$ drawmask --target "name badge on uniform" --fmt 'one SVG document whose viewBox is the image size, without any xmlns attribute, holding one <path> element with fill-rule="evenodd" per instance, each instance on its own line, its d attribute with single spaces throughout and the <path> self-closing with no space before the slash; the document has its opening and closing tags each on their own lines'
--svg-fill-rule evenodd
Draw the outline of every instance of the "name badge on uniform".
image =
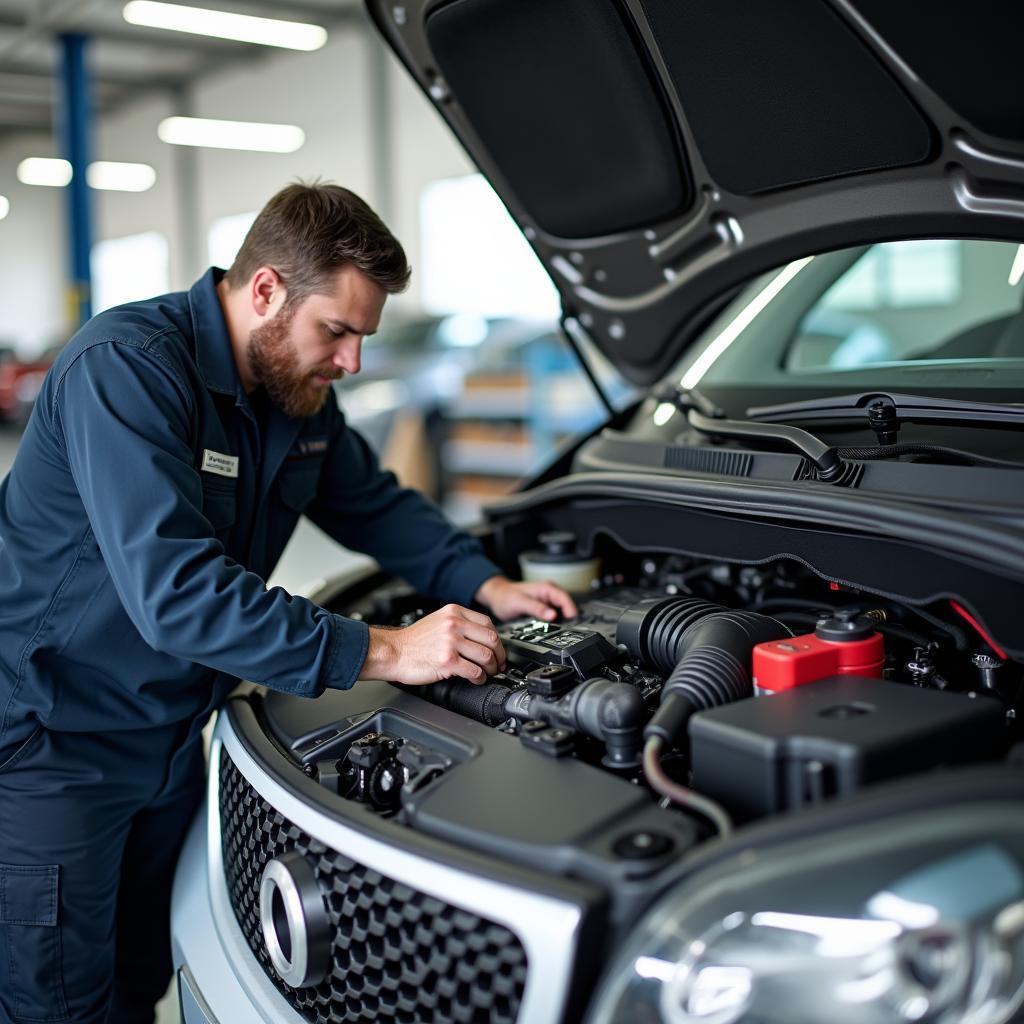
<svg viewBox="0 0 1024 1024">
<path fill-rule="evenodd" d="M 327 438 L 325 437 L 301 438 L 297 443 L 296 447 L 301 455 L 306 456 L 325 453 L 328 447 Z"/>
<path fill-rule="evenodd" d="M 238 478 L 239 457 L 216 452 L 209 449 L 204 449 L 201 470 L 227 477 Z"/>
</svg>

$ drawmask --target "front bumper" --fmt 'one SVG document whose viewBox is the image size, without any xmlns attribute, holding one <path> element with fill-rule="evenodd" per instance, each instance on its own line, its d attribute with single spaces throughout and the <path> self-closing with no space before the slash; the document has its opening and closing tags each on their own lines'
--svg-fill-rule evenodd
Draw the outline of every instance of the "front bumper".
<svg viewBox="0 0 1024 1024">
<path fill-rule="evenodd" d="M 219 824 L 217 820 L 216 773 L 211 774 L 207 800 L 190 829 L 177 869 L 172 897 L 172 952 L 185 1024 L 205 1024 L 204 1016 L 214 1024 L 250 1024 L 261 1021 L 271 1024 L 294 1024 L 300 1018 L 282 998 L 252 954 L 228 902 L 219 847 Z M 210 857 L 211 833 L 216 835 L 217 847 Z M 198 1005 L 199 1013 L 189 1005 L 190 997 Z M 219 740 L 213 744 L 219 750 Z"/>
<path fill-rule="evenodd" d="M 220 714 L 210 753 L 210 772 L 206 804 L 191 830 L 177 870 L 172 905 L 172 940 L 175 968 L 187 970 L 187 986 L 204 1012 L 191 1011 L 202 1024 L 205 1016 L 217 1024 L 264 1021 L 270 1024 L 295 1024 L 303 1020 L 330 1022 L 350 1019 L 329 996 L 339 989 L 358 990 L 368 969 L 343 976 L 312 1004 L 285 987 L 260 960 L 263 951 L 250 926 L 248 938 L 234 909 L 222 851 L 221 808 L 230 802 L 221 795 L 225 763 L 232 777 L 241 779 L 252 800 L 296 831 L 399 888 L 414 890 L 414 897 L 451 910 L 457 920 L 476 920 L 510 931 L 525 951 L 528 970 L 515 1016 L 516 1024 L 551 1024 L 561 1019 L 568 995 L 582 914 L 578 906 L 440 863 L 352 828 L 306 802 L 261 767 L 237 734 L 228 712 Z M 435 1013 L 379 998 L 374 996 L 377 1020 L 406 1019 L 413 1009 L 423 1019 L 456 1021 L 486 1019 L 484 1007 L 455 998 Z M 388 970 L 397 971 L 411 960 L 407 942 L 441 942 L 434 936 L 422 937 L 424 927 L 390 923 L 403 948 L 397 949 L 392 938 Z M 447 974 L 440 962 L 430 984 L 437 991 L 454 984 L 471 965 L 472 955 L 449 957 Z M 256 858 L 273 855 L 274 850 L 255 850 L 243 874 L 258 876 Z M 239 866 L 231 863 L 237 904 Z M 471 1002 L 480 998 L 479 987 L 470 993 Z M 355 1011 L 350 996 L 347 1013 Z"/>
</svg>

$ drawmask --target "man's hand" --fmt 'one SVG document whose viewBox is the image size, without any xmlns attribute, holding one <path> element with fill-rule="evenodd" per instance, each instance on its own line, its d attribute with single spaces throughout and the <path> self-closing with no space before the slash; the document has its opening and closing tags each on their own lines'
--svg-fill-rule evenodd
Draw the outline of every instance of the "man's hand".
<svg viewBox="0 0 1024 1024">
<path fill-rule="evenodd" d="M 415 685 L 432 683 L 452 677 L 461 677 L 478 684 L 505 667 L 505 652 L 493 623 L 486 615 L 451 604 L 400 630 L 370 626 L 368 652 L 359 676 Z"/>
<path fill-rule="evenodd" d="M 522 616 L 532 616 L 537 619 L 553 620 L 559 610 L 565 618 L 575 617 L 578 613 L 575 603 L 566 591 L 551 582 L 515 582 L 501 576 L 494 576 L 487 580 L 476 593 L 474 600 L 489 607 L 499 620 L 506 620 Z"/>
</svg>

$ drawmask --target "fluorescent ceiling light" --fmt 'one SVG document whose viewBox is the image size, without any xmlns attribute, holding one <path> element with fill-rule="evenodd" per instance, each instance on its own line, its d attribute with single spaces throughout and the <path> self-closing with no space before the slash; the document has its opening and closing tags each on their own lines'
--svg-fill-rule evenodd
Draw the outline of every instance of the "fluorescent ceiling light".
<svg viewBox="0 0 1024 1024">
<path fill-rule="evenodd" d="M 94 189 L 105 190 L 141 192 L 151 188 L 156 179 L 155 170 L 147 164 L 105 161 L 96 161 L 88 165 L 86 172 L 87 183 Z M 71 182 L 73 175 L 72 165 L 66 160 L 57 158 L 29 157 L 21 161 L 17 168 L 17 177 L 23 184 L 52 187 L 65 187 Z"/>
<path fill-rule="evenodd" d="M 251 43 L 305 51 L 312 51 L 321 48 L 327 40 L 327 30 L 317 25 L 251 16 L 148 0 L 130 0 L 123 9 L 123 16 L 129 23 L 141 26 L 172 30 Z"/>
<path fill-rule="evenodd" d="M 134 192 L 143 192 L 152 187 L 156 180 L 156 172 L 152 166 L 141 163 L 102 161 L 96 161 L 88 165 L 86 177 L 88 183 L 93 189 Z"/>
<path fill-rule="evenodd" d="M 22 160 L 18 165 L 16 173 L 18 180 L 24 184 L 31 185 L 53 187 L 64 187 L 72 180 L 72 166 L 68 161 L 57 158 L 30 157 Z"/>
<path fill-rule="evenodd" d="M 6 196 L 0 195 L 0 220 L 6 218 L 10 210 L 10 204 L 9 200 Z"/>
<path fill-rule="evenodd" d="M 270 124 L 174 116 L 164 119 L 158 126 L 157 132 L 160 139 L 171 144 L 268 152 L 291 153 L 304 145 L 305 135 L 302 129 L 293 125 Z"/>
</svg>

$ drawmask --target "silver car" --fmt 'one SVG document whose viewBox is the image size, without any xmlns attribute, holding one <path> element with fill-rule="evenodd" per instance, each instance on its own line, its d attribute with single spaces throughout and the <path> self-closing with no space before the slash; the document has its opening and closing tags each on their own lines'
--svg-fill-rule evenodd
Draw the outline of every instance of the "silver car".
<svg viewBox="0 0 1024 1024">
<path fill-rule="evenodd" d="M 173 936 L 183 1014 L 187 1024 L 342 1022 L 585 1024 L 1002 1024 L 1024 1017 L 1024 749 L 1020 732 L 1024 591 L 1024 128 L 1017 85 L 1023 10 L 1005 6 L 915 8 L 873 0 L 754 4 L 733 0 L 420 0 L 367 4 L 378 29 L 498 191 L 560 290 L 566 339 L 587 366 L 595 348 L 646 394 L 561 451 L 545 470 L 487 511 L 479 536 L 509 574 L 558 580 L 575 592 L 580 613 L 574 621 L 501 623 L 508 667 L 479 687 L 458 679 L 409 690 L 381 679 L 307 701 L 248 688 L 220 712 L 210 753 L 209 795 L 181 859 L 173 899 Z M 311 597 L 338 613 L 401 628 L 438 604 L 374 567 L 321 585 Z"/>
</svg>

